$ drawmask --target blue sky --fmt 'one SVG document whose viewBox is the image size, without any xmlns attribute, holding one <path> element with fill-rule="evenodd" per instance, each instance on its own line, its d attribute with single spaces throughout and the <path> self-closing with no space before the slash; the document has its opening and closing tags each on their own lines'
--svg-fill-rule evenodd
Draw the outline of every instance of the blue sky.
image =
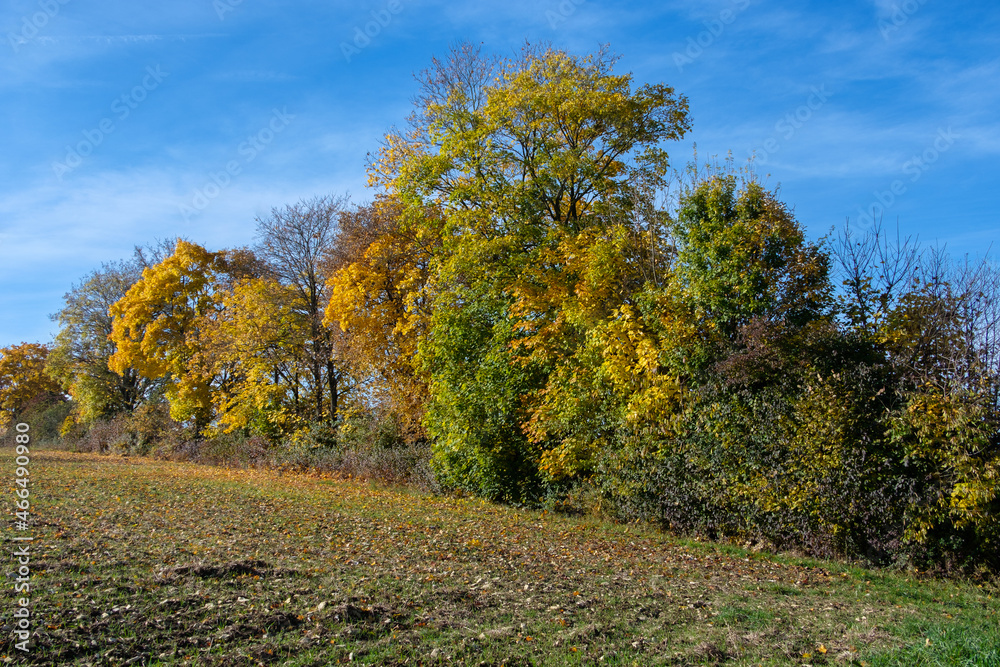
<svg viewBox="0 0 1000 667">
<path fill-rule="evenodd" d="M 937 0 L 849 0 L 842 2 L 739 0 L 633 3 L 586 0 L 507 0 L 501 4 L 392 0 L 361 1 L 173 0 L 167 3 L 67 0 L 9 0 L 0 13 L 0 117 L 5 128 L 0 167 L 0 345 L 49 341 L 57 328 L 47 317 L 62 308 L 64 292 L 103 262 L 127 257 L 133 246 L 180 235 L 215 249 L 251 243 L 256 216 L 308 196 L 349 193 L 356 202 L 368 200 L 363 164 L 387 129 L 404 121 L 417 88 L 412 76 L 459 39 L 480 42 L 489 50 L 511 55 L 527 38 L 581 54 L 606 43 L 621 56 L 617 70 L 634 72 L 636 82 L 665 82 L 690 98 L 693 133 L 667 147 L 677 167 L 691 160 L 695 141 L 700 158 L 731 153 L 740 162 L 756 150 L 758 168 L 815 239 L 849 219 L 863 228 L 881 207 L 887 224 L 958 254 L 982 255 L 1000 236 L 1000 8 L 994 0 L 947 3 Z"/>
</svg>

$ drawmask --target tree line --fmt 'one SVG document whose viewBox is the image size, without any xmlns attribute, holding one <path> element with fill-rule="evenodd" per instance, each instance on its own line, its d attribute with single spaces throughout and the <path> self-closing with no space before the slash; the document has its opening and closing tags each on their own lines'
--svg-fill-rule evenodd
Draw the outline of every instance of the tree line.
<svg viewBox="0 0 1000 667">
<path fill-rule="evenodd" d="M 463 43 L 418 75 L 420 90 L 405 126 L 390 131 L 366 167 L 374 198 L 363 206 L 327 196 L 276 209 L 258 220 L 254 246 L 211 251 L 187 239 L 137 250 L 131 259 L 102 266 L 68 292 L 53 344 L 12 346 L 0 358 L 0 407 L 7 422 L 26 411 L 57 416 L 64 437 L 80 437 L 101 422 L 128 419 L 130 442 L 149 445 L 169 422 L 195 440 L 242 434 L 264 439 L 270 447 L 342 447 L 359 423 L 392 425 L 385 447 L 419 444 L 440 488 L 523 505 L 596 506 L 622 519 L 651 520 L 680 533 L 753 541 L 820 554 L 951 567 L 996 566 L 1000 534 L 1000 381 L 998 377 L 1000 273 L 990 262 L 959 262 L 876 228 L 859 233 L 848 226 L 828 240 L 809 242 L 788 206 L 750 170 L 726 163 L 674 170 L 663 147 L 691 130 L 687 99 L 662 83 L 637 85 L 606 50 L 583 56 L 529 45 L 516 57 L 499 58 Z"/>
</svg>

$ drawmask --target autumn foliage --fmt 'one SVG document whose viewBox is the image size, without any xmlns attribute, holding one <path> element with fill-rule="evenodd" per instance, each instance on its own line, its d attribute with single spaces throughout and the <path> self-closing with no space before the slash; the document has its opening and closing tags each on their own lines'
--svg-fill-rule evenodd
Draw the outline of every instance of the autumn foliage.
<svg viewBox="0 0 1000 667">
<path fill-rule="evenodd" d="M 654 521 L 674 531 L 888 563 L 907 560 L 944 566 L 1000 565 L 1000 376 L 1000 272 L 989 262 L 961 264 L 905 241 L 889 242 L 880 227 L 860 236 L 848 227 L 835 240 L 809 241 L 789 206 L 751 172 L 728 163 L 675 169 L 664 147 L 690 130 L 687 99 L 664 84 L 636 84 L 605 50 L 585 57 L 531 46 L 509 60 L 462 44 L 418 76 L 421 88 L 407 126 L 390 132 L 367 166 L 374 200 L 358 207 L 330 197 L 298 202 L 258 220 L 256 246 L 215 252 L 183 239 L 143 266 L 107 265 L 69 294 L 49 373 L 74 398 L 76 428 L 121 414 L 154 414 L 158 405 L 194 440 L 241 434 L 279 448 L 340 450 L 365 438 L 385 447 L 423 447 L 439 487 L 517 504 L 600 508 L 623 519 Z M 2 409 L 10 416 L 29 394 L 57 390 L 36 368 L 44 364 L 44 348 L 4 350 Z"/>
<path fill-rule="evenodd" d="M 46 362 L 49 352 L 49 347 L 35 343 L 22 343 L 0 349 L 0 428 L 5 429 L 12 426 L 16 418 L 26 418 L 28 412 L 35 412 L 61 400 L 61 388 L 46 372 Z"/>
</svg>

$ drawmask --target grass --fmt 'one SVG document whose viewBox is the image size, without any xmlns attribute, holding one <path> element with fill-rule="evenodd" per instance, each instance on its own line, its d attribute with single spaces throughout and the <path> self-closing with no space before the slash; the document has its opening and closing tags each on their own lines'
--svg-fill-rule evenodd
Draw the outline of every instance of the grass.
<svg viewBox="0 0 1000 667">
<path fill-rule="evenodd" d="M 16 651 L 9 630 L 14 594 L 10 585 L 0 657 L 26 665 L 322 665 L 348 663 L 390 665 L 711 665 L 1000 665 L 1000 608 L 995 589 L 902 573 L 876 572 L 842 564 L 779 556 L 675 539 L 645 527 L 512 509 L 469 499 L 434 496 L 404 489 L 276 472 L 246 471 L 136 458 L 34 451 L 31 458 L 32 544 L 31 603 L 35 633 L 29 654 Z M 13 514 L 13 451 L 1 450 L 0 462 L 7 475 L 8 512 Z"/>
</svg>

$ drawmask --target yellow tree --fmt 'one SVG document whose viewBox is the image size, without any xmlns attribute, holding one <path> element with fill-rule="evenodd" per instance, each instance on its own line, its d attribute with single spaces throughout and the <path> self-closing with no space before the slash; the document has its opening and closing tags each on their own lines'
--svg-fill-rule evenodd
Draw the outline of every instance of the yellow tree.
<svg viewBox="0 0 1000 667">
<path fill-rule="evenodd" d="M 219 425 L 224 431 L 246 429 L 272 437 L 289 433 L 302 426 L 311 413 L 312 402 L 304 379 L 312 372 L 306 352 L 306 341 L 310 326 L 304 316 L 293 307 L 296 296 L 293 289 L 270 278 L 245 278 L 220 295 L 221 314 L 207 324 L 203 340 L 214 350 L 215 374 L 228 377 L 227 390 L 213 392 L 213 401 Z"/>
<path fill-rule="evenodd" d="M 45 372 L 46 360 L 49 350 L 45 345 L 27 342 L 0 349 L 0 428 L 5 428 L 27 409 L 40 402 L 53 402 L 59 400 L 61 393 L 60 386 Z"/>
<path fill-rule="evenodd" d="M 505 60 L 482 57 L 476 46 L 462 45 L 445 61 L 437 61 L 422 77 L 424 87 L 408 131 L 391 134 L 370 169 L 371 180 L 399 199 L 407 211 L 439 210 L 441 246 L 431 256 L 427 295 L 432 307 L 427 333 L 420 337 L 418 359 L 429 378 L 430 394 L 426 422 L 435 443 L 435 466 L 445 482 L 495 497 L 529 500 L 538 493 L 540 458 L 563 436 L 553 428 L 525 429 L 556 365 L 573 352 L 588 335 L 582 318 L 575 321 L 566 305 L 583 297 L 606 314 L 614 310 L 612 282 L 583 277 L 580 256 L 605 254 L 596 245 L 614 249 L 620 238 L 611 212 L 635 206 L 642 196 L 635 183 L 644 182 L 652 189 L 662 183 L 667 164 L 661 142 L 682 137 L 689 127 L 686 100 L 664 84 L 633 86 L 632 75 L 614 73 L 614 58 L 604 51 L 582 58 L 556 50 L 527 47 L 519 59 Z M 521 346 L 534 346 L 531 356 L 517 352 Z"/>
<path fill-rule="evenodd" d="M 401 419 L 410 437 L 419 436 L 426 385 L 418 373 L 415 360 L 418 343 L 427 330 L 429 312 L 425 290 L 429 276 L 430 259 L 441 241 L 434 226 L 408 224 L 398 199 L 386 197 L 342 215 L 335 251 L 330 258 L 330 300 L 325 312 L 324 323 L 345 333 L 342 350 L 359 376 L 374 376 L 373 387 L 375 400 L 390 407 Z"/>
<path fill-rule="evenodd" d="M 196 244 L 178 240 L 173 254 L 157 264 L 144 270 L 142 276 L 110 310 L 113 320 L 111 338 L 117 349 L 109 359 L 109 367 L 121 376 L 131 370 L 148 379 L 167 378 L 166 394 L 172 417 L 179 421 L 193 420 L 197 430 L 201 431 L 210 422 L 212 402 L 211 390 L 216 377 L 202 337 L 205 319 L 213 316 L 219 308 L 219 292 L 229 267 L 226 252 L 210 252 Z"/>
</svg>

